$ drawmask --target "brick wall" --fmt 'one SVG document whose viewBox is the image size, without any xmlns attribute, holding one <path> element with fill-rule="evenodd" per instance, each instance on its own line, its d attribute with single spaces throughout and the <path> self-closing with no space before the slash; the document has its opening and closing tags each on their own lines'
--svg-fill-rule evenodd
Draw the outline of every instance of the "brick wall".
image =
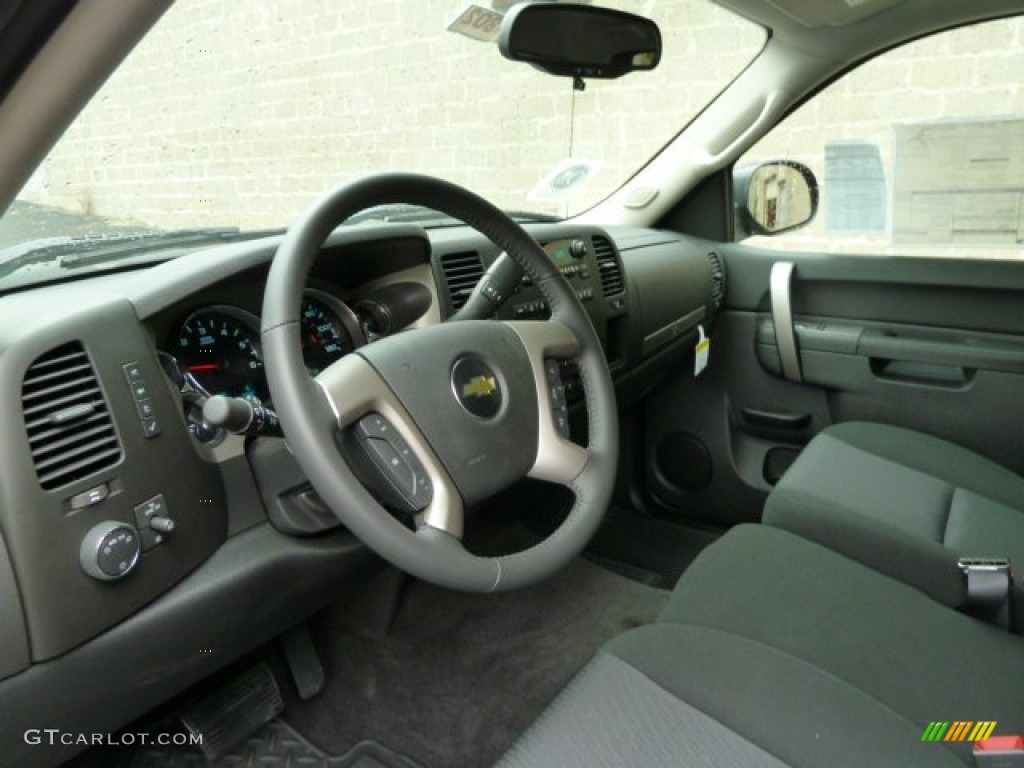
<svg viewBox="0 0 1024 768">
<path fill-rule="evenodd" d="M 569 155 L 570 83 L 504 60 L 492 46 L 443 31 L 465 4 L 464 0 L 379 0 L 373 3 L 335 0 L 179 0 L 82 115 L 23 192 L 22 198 L 109 218 L 167 227 L 233 223 L 246 227 L 285 226 L 323 191 L 358 174 L 384 170 L 424 171 L 446 176 L 507 207 L 570 213 L 598 201 L 655 152 L 748 61 L 762 43 L 761 32 L 706 2 L 618 2 L 618 6 L 652 13 L 664 27 L 687 32 L 667 35 L 664 62 L 658 70 L 608 82 L 592 81 L 577 95 L 573 155 L 596 162 L 601 170 L 570 206 L 524 198 L 547 171 Z M 869 63 L 856 73 L 857 84 L 841 81 L 827 98 L 813 101 L 749 152 L 746 161 L 778 156 L 804 160 L 823 178 L 823 143 L 843 139 L 877 140 L 887 163 L 893 122 L 997 113 L 1024 115 L 1024 21 L 998 22 L 928 39 L 888 54 L 884 62 Z M 775 242 L 814 247 L 833 245 L 820 216 L 814 226 Z M 373 80 L 364 75 L 367 57 L 388 57 L 394 64 Z"/>
<path fill-rule="evenodd" d="M 78 120 L 27 188 L 22 197 L 115 219 L 128 218 L 163 227 L 235 222 L 248 228 L 287 224 L 322 191 L 358 174 L 388 170 L 421 171 L 444 175 L 507 207 L 563 212 L 559 204 L 524 200 L 524 194 L 569 153 L 570 82 L 503 59 L 495 47 L 444 31 L 447 25 L 466 5 L 465 0 L 382 0 L 375 2 L 320 0 L 181 0 L 168 13 Z M 659 69 L 614 81 L 590 81 L 585 92 L 577 94 L 573 154 L 604 167 L 569 210 L 578 210 L 599 200 L 673 136 L 688 115 L 708 100 L 762 45 L 762 32 L 705 2 L 656 3 L 660 23 L 703 31 L 671 40 Z M 366 77 L 366 60 L 386 56 L 393 64 L 375 78 Z M 707 41 L 719 40 L 727 53 L 707 56 Z M 632 0 L 620 0 L 621 7 L 637 8 Z"/>
</svg>

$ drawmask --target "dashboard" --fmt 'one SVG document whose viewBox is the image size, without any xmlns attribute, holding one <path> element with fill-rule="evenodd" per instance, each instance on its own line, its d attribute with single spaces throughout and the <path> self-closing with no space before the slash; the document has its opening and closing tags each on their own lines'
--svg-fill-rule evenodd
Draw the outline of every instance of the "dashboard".
<svg viewBox="0 0 1024 768">
<path fill-rule="evenodd" d="M 13 293 L 0 298 L 0 683 L 0 743 L 22 745 L 21 732 L 56 718 L 54 702 L 63 702 L 55 727 L 87 733 L 114 729 L 302 620 L 330 601 L 338 585 L 380 562 L 323 507 L 279 437 L 231 434 L 207 425 L 174 371 L 208 394 L 260 400 L 272 408 L 258 332 L 267 273 L 280 237 L 213 247 L 167 260 Z M 574 289 L 595 327 L 613 375 L 620 409 L 638 402 L 674 367 L 687 364 L 702 326 L 711 324 L 724 296 L 724 273 L 709 244 L 665 231 L 604 228 L 566 223 L 527 226 Z M 424 229 L 410 225 L 340 228 L 324 243 L 308 277 L 301 313 L 303 357 L 311 376 L 380 337 L 444 321 L 460 308 L 501 250 L 467 227 Z M 497 312 L 498 319 L 544 319 L 550 312 L 536 286 L 523 279 Z M 586 415 L 570 365 L 563 375 L 573 416 L 573 440 L 586 444 Z M 13 756 L 23 765 L 52 764 L 53 755 L 36 750 Z"/>
</svg>

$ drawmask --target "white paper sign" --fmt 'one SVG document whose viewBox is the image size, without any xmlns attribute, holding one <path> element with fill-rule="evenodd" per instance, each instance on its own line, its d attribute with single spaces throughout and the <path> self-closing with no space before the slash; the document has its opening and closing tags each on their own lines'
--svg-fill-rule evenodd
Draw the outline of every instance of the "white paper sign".
<svg viewBox="0 0 1024 768">
<path fill-rule="evenodd" d="M 711 340 L 710 337 L 706 336 L 702 325 L 698 325 L 699 338 L 695 347 L 694 370 L 695 377 L 699 376 L 706 368 L 708 364 Z"/>
</svg>

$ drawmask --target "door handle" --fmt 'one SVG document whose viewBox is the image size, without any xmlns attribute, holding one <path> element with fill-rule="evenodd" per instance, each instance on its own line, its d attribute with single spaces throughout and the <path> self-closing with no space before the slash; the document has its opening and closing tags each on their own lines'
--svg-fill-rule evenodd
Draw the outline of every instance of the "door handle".
<svg viewBox="0 0 1024 768">
<path fill-rule="evenodd" d="M 807 413 L 783 411 L 770 411 L 745 407 L 741 410 L 745 421 L 752 425 L 775 429 L 790 430 L 800 430 L 806 428 L 811 422 L 811 414 Z"/>
</svg>

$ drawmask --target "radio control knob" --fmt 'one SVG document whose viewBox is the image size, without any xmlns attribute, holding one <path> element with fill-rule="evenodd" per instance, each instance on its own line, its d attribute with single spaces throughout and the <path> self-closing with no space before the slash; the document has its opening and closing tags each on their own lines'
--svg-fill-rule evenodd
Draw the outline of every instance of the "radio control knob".
<svg viewBox="0 0 1024 768">
<path fill-rule="evenodd" d="M 94 578 L 104 581 L 112 581 L 122 578 L 132 571 L 137 564 L 141 551 L 141 544 L 137 530 L 132 526 L 125 523 L 114 521 L 105 521 L 94 526 L 86 535 L 82 541 L 80 549 L 80 564 L 85 573 Z"/>
</svg>

